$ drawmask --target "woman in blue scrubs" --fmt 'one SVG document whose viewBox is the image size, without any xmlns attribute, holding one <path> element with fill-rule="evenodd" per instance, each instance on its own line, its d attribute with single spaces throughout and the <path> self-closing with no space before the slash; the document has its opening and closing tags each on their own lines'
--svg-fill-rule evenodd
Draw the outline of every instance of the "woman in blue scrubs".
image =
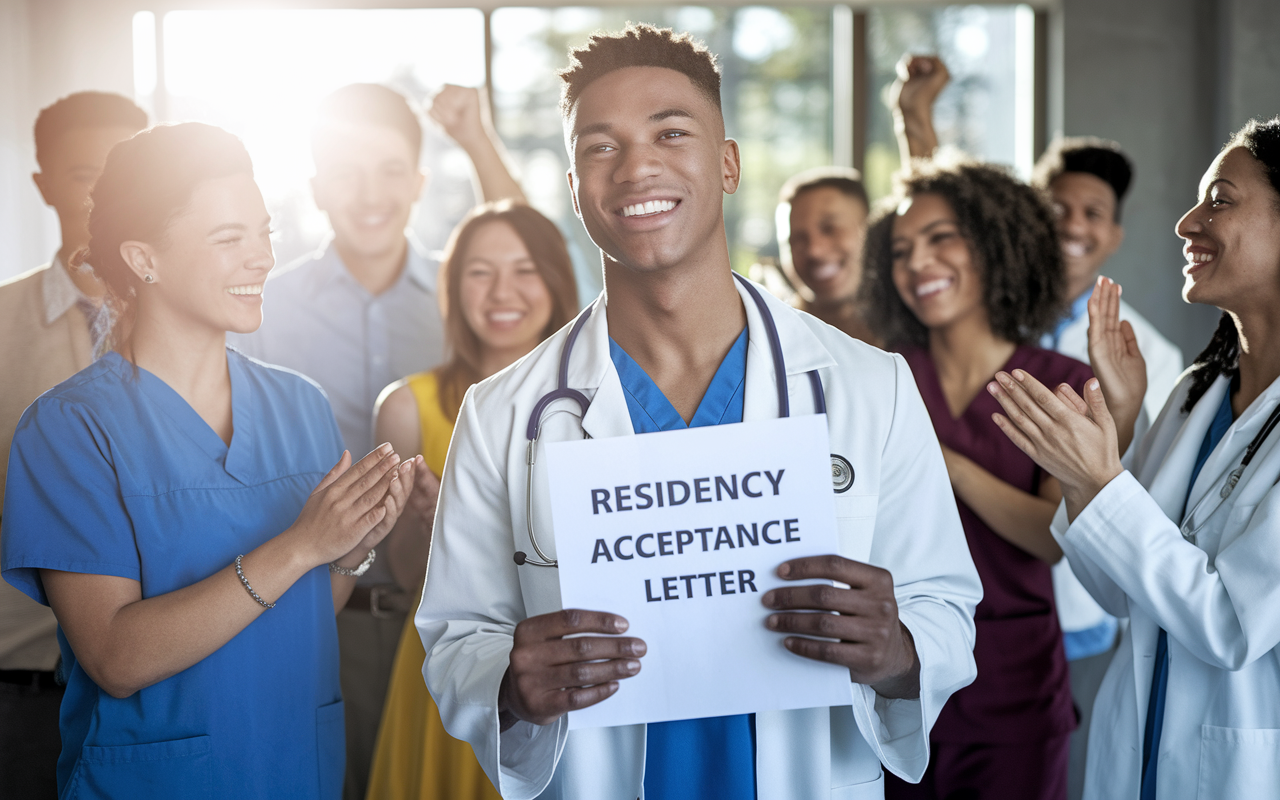
<svg viewBox="0 0 1280 800">
<path fill-rule="evenodd" d="M 154 128 L 114 147 L 93 192 L 88 259 L 115 299 L 114 350 L 38 399 L 23 415 L 13 440 L 0 557 L 6 580 L 55 610 L 67 689 L 61 710 L 60 798 L 198 798 L 339 797 L 343 782 L 344 740 L 334 617 L 405 503 L 415 468 L 384 445 L 353 466 L 321 389 L 300 375 L 253 361 L 225 347 L 226 331 L 251 332 L 261 323 L 261 291 L 273 262 L 268 215 L 240 140 L 219 129 L 194 123 Z"/>
</svg>

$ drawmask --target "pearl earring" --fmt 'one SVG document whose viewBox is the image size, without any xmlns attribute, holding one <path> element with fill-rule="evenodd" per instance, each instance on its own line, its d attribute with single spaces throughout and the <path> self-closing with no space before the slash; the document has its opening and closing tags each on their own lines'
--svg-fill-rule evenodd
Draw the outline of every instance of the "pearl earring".
<svg viewBox="0 0 1280 800">
<path fill-rule="evenodd" d="M 154 275 L 150 274 L 146 274 L 143 279 L 145 283 L 154 283 L 155 279 Z"/>
</svg>

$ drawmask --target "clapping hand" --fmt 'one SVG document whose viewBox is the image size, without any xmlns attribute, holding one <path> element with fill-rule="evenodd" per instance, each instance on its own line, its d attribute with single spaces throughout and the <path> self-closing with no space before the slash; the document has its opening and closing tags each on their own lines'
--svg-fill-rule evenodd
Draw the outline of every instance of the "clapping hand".
<svg viewBox="0 0 1280 800">
<path fill-rule="evenodd" d="M 417 523 L 424 536 L 429 540 L 432 529 L 440 488 L 440 480 L 431 469 L 421 465 L 414 473 L 413 489 L 408 499 L 408 513 Z"/>
<path fill-rule="evenodd" d="M 1145 361 L 1140 351 L 1134 331 L 1130 323 L 1119 319 L 1121 286 L 1108 278 L 1099 276 L 1088 303 L 1089 322 L 1088 337 L 1088 349 L 1091 365 L 1100 382 L 1106 405 L 1115 421 L 1118 437 L 1117 446 L 1122 454 L 1133 439 L 1135 423 L 1141 411 L 1147 387 L 1147 377 Z"/>
<path fill-rule="evenodd" d="M 993 415 L 994 421 L 1017 446 L 1060 482 L 1069 520 L 1073 520 L 1109 482 L 1123 471 L 1120 461 L 1115 425 L 1097 379 L 1087 380 L 1083 399 L 1065 382 L 1052 392 L 1024 370 L 1014 370 L 1012 374 L 1001 371 L 987 388 L 1000 404 L 1005 413 Z"/>
<path fill-rule="evenodd" d="M 350 452 L 344 452 L 340 460 L 320 482 L 309 497 L 291 531 L 301 538 L 303 547 L 312 553 L 311 559 L 315 565 L 336 562 L 345 567 L 353 567 L 388 533 L 405 506 L 417 459 L 402 463 L 389 444 L 383 444 L 353 466 Z"/>
</svg>

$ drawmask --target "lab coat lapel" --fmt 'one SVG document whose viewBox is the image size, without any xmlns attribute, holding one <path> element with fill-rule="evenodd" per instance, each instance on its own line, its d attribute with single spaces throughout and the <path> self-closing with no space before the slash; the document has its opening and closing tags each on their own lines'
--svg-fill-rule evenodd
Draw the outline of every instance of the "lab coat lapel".
<svg viewBox="0 0 1280 800">
<path fill-rule="evenodd" d="M 794 415 L 813 413 L 812 391 L 806 372 L 835 365 L 835 360 L 804 322 L 800 312 L 772 296 L 764 288 L 757 285 L 778 331 L 786 367 L 788 394 Z M 749 339 L 744 392 L 744 421 L 779 418 L 776 374 L 765 322 L 756 303 L 745 287 L 735 280 L 746 313 Z"/>
<path fill-rule="evenodd" d="M 592 438 L 608 438 L 635 434 L 619 377 L 610 355 L 605 296 L 602 292 L 590 306 L 592 313 L 579 335 L 574 347 L 568 370 L 569 386 L 582 390 L 592 401 L 582 421 L 583 430 Z"/>
<path fill-rule="evenodd" d="M 1164 464 L 1148 491 L 1168 517 L 1176 524 L 1181 524 L 1189 481 L 1200 447 L 1229 385 L 1229 379 L 1220 377 L 1193 408 L 1161 459 L 1154 452 L 1151 459 Z M 1193 493 L 1190 500 L 1192 506 L 1198 496 Z M 1201 474 L 1208 472 L 1209 463 Z M 1202 485 L 1203 481 L 1197 478 L 1197 484 Z"/>
<path fill-rule="evenodd" d="M 1229 378 L 1219 378 L 1193 408 L 1164 453 L 1154 452 L 1149 454 L 1148 461 L 1162 465 L 1148 491 L 1167 517 L 1178 526 L 1182 521 L 1188 485 L 1201 444 L 1229 385 Z M 1158 626 L 1141 608 L 1131 608 L 1131 618 L 1135 695 L 1137 720 L 1145 720 L 1153 675 L 1158 636 Z M 1142 746 L 1143 727 L 1138 725 L 1138 748 Z M 1190 504 L 1194 506 L 1194 494 Z M 1196 484 L 1203 485 L 1199 478 Z"/>
</svg>

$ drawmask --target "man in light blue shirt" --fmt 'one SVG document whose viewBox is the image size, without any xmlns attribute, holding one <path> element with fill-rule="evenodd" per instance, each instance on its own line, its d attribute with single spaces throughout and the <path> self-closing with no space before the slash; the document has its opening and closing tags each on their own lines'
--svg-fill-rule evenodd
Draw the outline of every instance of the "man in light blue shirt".
<svg viewBox="0 0 1280 800">
<path fill-rule="evenodd" d="M 1070 305 L 1055 329 L 1044 336 L 1040 345 L 1088 363 L 1088 301 L 1101 269 L 1123 242 L 1122 203 L 1132 180 L 1132 164 L 1116 143 L 1086 136 L 1056 140 L 1038 161 L 1031 183 L 1046 191 L 1051 198 L 1065 266 Z M 1068 797 L 1074 799 L 1082 796 L 1089 724 L 1093 703 L 1114 650 L 1118 624 L 1085 590 L 1065 557 L 1053 569 L 1055 596 L 1070 670 L 1073 696 L 1081 714 L 1081 724 L 1071 738 Z M 1146 363 L 1148 388 L 1133 436 L 1138 443 L 1153 420 L 1157 417 L 1184 367 L 1182 352 L 1127 303 L 1121 301 L 1120 318 L 1131 325 Z"/>
<path fill-rule="evenodd" d="M 316 170 L 311 186 L 318 207 L 327 214 L 334 234 L 320 252 L 284 268 L 265 285 L 263 325 L 252 335 L 229 337 L 235 347 L 260 360 L 294 369 L 317 381 L 328 395 L 346 447 L 357 459 L 373 449 L 373 408 L 382 389 L 402 377 L 433 368 L 444 359 L 444 333 L 436 290 L 437 263 L 405 232 L 427 179 L 419 165 L 422 131 L 417 115 L 404 96 L 377 84 L 352 84 L 336 91 L 321 103 L 311 142 Z M 396 586 L 385 560 L 376 560 L 338 617 L 342 689 L 346 705 L 347 767 L 344 798 L 363 798 L 395 651 L 415 587 Z M 434 98 L 430 114 L 472 159 L 482 200 L 525 197 L 506 167 L 499 143 L 475 89 L 448 86 Z M 420 481 L 432 480 L 425 469 Z"/>
</svg>

